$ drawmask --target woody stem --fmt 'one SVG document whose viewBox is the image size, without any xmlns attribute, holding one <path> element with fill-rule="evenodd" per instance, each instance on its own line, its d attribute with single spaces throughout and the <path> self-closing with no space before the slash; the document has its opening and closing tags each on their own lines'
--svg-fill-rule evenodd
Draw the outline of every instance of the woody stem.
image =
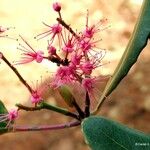
<svg viewBox="0 0 150 150">
<path fill-rule="evenodd" d="M 8 61 L 6 57 L 2 54 L 2 55 L 1 59 L 8 65 L 17 76 L 24 86 L 28 89 L 31 94 L 33 90 L 32 89 L 29 85 L 23 78 L 15 67 Z"/>
<path fill-rule="evenodd" d="M 53 130 L 57 130 L 67 128 L 74 127 L 80 125 L 80 122 L 78 121 L 73 121 L 75 122 L 64 123 L 66 124 L 52 125 L 48 125 L 34 126 L 12 126 L 14 127 L 10 130 L 13 132 L 17 132 L 30 131 L 42 131 Z"/>
<path fill-rule="evenodd" d="M 44 102 L 40 103 L 38 106 L 34 107 L 31 107 L 25 106 L 21 104 L 16 104 L 16 106 L 17 106 L 19 110 L 34 111 L 39 111 L 37 110 L 45 109 L 49 110 L 62 114 L 66 116 L 69 116 L 78 120 L 80 120 L 79 116 L 76 114 L 71 112 L 66 109 L 60 107 L 54 106 Z"/>
</svg>

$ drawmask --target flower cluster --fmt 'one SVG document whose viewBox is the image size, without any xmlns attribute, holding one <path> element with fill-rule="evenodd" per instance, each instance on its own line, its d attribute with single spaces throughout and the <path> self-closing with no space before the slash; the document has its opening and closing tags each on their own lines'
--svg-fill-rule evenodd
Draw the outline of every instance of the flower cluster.
<svg viewBox="0 0 150 150">
<path fill-rule="evenodd" d="M 22 55 L 21 59 L 12 64 L 8 61 L 6 57 L 0 52 L 0 58 L 12 69 L 19 79 L 26 87 L 29 91 L 31 95 L 31 103 L 35 105 L 34 107 L 28 107 L 20 104 L 16 104 L 18 110 L 11 110 L 6 114 L 0 114 L 0 123 L 5 122 L 7 126 L 18 117 L 18 111 L 21 109 L 29 111 L 33 111 L 43 109 L 49 109 L 66 115 L 74 118 L 80 121 L 84 118 L 90 116 L 90 103 L 93 98 L 95 98 L 95 94 L 94 92 L 96 89 L 97 83 L 100 84 L 108 78 L 107 76 L 94 76 L 93 73 L 97 68 L 103 66 L 102 59 L 104 58 L 106 51 L 103 49 L 98 48 L 98 43 L 102 40 L 97 38 L 97 34 L 101 31 L 107 28 L 107 19 L 100 20 L 95 24 L 89 25 L 88 16 L 88 10 L 87 12 L 86 23 L 84 28 L 80 31 L 76 32 L 64 21 L 62 17 L 61 12 L 62 7 L 60 3 L 57 2 L 53 4 L 53 9 L 58 15 L 57 21 L 54 25 L 49 25 L 43 22 L 43 23 L 47 28 L 47 30 L 35 36 L 35 40 L 41 40 L 46 37 L 48 38 L 47 47 L 47 53 L 44 52 L 44 50 L 37 50 L 30 45 L 23 36 L 19 35 L 23 43 L 19 43 L 18 49 L 22 51 L 21 55 Z M 20 74 L 15 66 L 16 65 L 20 65 L 30 63 L 34 61 L 38 63 L 42 63 L 45 58 L 48 61 L 57 65 L 57 69 L 50 83 L 46 83 L 42 89 L 37 83 L 35 88 L 34 88 L 28 84 Z M 58 89 L 65 102 L 67 103 L 69 107 L 74 107 L 77 113 L 70 112 L 60 108 L 53 106 L 48 105 L 50 104 L 45 104 L 43 96 L 45 88 L 49 88 Z M 83 91 L 83 93 L 79 101 L 83 100 L 85 103 L 84 108 L 78 104 L 77 99 Z M 0 26 L 0 34 L 4 33 L 4 32 L 10 28 L 4 28 Z M 79 93 L 72 93 L 74 87 L 78 87 Z M 58 43 L 58 45 L 55 44 Z"/>
<path fill-rule="evenodd" d="M 18 64 L 25 64 L 34 61 L 41 63 L 45 59 L 57 64 L 58 68 L 55 73 L 54 78 L 50 84 L 52 88 L 57 88 L 63 85 L 78 82 L 84 87 L 86 91 L 90 93 L 94 84 L 96 80 L 92 76 L 93 71 L 97 68 L 103 65 L 101 61 L 105 55 L 105 50 L 99 49 L 97 45 L 100 40 L 96 38 L 96 34 L 103 30 L 107 27 L 107 19 L 103 19 L 94 24 L 90 26 L 88 23 L 88 13 L 87 11 L 86 26 L 82 31 L 78 32 L 74 32 L 72 28 L 64 22 L 61 16 L 61 7 L 60 3 L 53 3 L 53 9 L 59 14 L 59 18 L 57 18 L 57 23 L 50 25 L 43 23 L 48 29 L 44 32 L 39 34 L 34 38 L 38 40 L 49 36 L 48 46 L 47 47 L 48 55 L 44 55 L 44 51 L 40 50 L 35 51 L 24 38 L 20 36 L 25 43 L 28 48 L 20 44 L 20 48 L 23 52 L 22 54 L 23 56 L 21 60 L 15 63 Z M 37 102 L 37 99 L 33 97 L 37 97 L 37 93 L 32 94 L 32 103 Z M 54 45 L 55 41 L 59 41 L 59 47 Z"/>
</svg>

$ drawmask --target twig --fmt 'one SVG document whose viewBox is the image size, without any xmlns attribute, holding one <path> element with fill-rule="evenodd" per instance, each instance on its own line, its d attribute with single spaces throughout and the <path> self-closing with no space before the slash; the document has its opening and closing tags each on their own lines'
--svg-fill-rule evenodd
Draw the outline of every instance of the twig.
<svg viewBox="0 0 150 150">
<path fill-rule="evenodd" d="M 88 92 L 86 92 L 85 106 L 85 115 L 87 118 L 90 114 L 90 100 Z"/>
<path fill-rule="evenodd" d="M 31 111 L 37 111 L 43 109 L 51 110 L 56 112 L 59 113 L 63 114 L 64 115 L 69 116 L 78 120 L 80 120 L 79 116 L 76 114 L 60 107 L 54 106 L 51 105 L 44 102 L 42 102 L 42 103 L 35 107 L 31 107 L 25 106 L 21 104 L 17 104 L 15 105 L 19 108 L 18 109 L 22 110 Z"/>
<path fill-rule="evenodd" d="M 56 130 L 68 128 L 77 126 L 81 124 L 81 122 L 77 121 L 73 121 L 75 122 L 64 123 L 66 124 L 52 125 L 48 125 L 34 126 L 13 126 L 13 127 L 11 131 L 13 132 L 17 132 L 30 131 L 43 131 L 52 130 Z"/>
<path fill-rule="evenodd" d="M 1 55 L 1 58 L 12 70 L 17 76 L 22 83 L 24 86 L 25 84 L 25 86 L 29 91 L 31 93 L 34 91 L 32 89 L 29 85 L 23 78 L 15 67 L 9 62 L 5 56 L 1 53 L 2 57 Z"/>
<path fill-rule="evenodd" d="M 79 37 L 68 24 L 65 23 L 64 20 L 60 19 L 62 18 L 57 18 L 56 20 L 69 31 L 72 35 L 78 39 Z"/>
</svg>

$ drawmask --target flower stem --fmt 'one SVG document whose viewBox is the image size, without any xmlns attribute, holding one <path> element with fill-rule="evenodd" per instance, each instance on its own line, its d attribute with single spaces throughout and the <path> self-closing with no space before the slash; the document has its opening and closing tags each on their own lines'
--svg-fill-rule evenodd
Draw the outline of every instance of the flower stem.
<svg viewBox="0 0 150 150">
<path fill-rule="evenodd" d="M 1 59 L 8 65 L 17 76 L 22 83 L 24 86 L 25 84 L 25 86 L 29 91 L 31 94 L 33 90 L 32 89 L 29 85 L 23 78 L 15 67 L 8 61 L 6 57 L 2 54 L 2 55 Z"/>
<path fill-rule="evenodd" d="M 48 125 L 34 126 L 14 126 L 13 125 L 12 132 L 16 132 L 29 131 L 42 131 L 53 130 L 57 130 L 67 128 L 73 127 L 77 126 L 81 124 L 81 122 L 77 121 L 73 121 L 75 122 L 64 123 L 66 124 L 52 125 Z"/>
<path fill-rule="evenodd" d="M 42 102 L 42 103 L 35 107 L 28 107 L 21 104 L 16 104 L 17 107 L 22 110 L 31 111 L 35 111 L 43 109 L 46 109 L 54 111 L 58 113 L 60 113 L 66 116 L 69 116 L 78 120 L 80 120 L 78 115 L 67 110 L 60 107 L 54 106 L 44 102 Z"/>
<path fill-rule="evenodd" d="M 86 92 L 86 96 L 85 105 L 85 115 L 87 118 L 90 114 L 90 100 L 88 92 Z"/>
<path fill-rule="evenodd" d="M 79 114 L 80 119 L 83 119 L 85 116 L 84 112 L 82 110 L 75 100 L 72 102 L 72 103 L 75 108 Z"/>
<path fill-rule="evenodd" d="M 62 18 L 57 18 L 56 20 L 69 31 L 72 35 L 78 39 L 79 37 L 73 30 L 70 26 L 65 23 L 64 20 L 60 19 Z"/>
</svg>

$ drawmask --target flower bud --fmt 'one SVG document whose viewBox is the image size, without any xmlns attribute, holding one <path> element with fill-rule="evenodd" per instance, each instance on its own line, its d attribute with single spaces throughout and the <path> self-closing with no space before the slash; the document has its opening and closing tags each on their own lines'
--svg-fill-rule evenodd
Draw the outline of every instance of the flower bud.
<svg viewBox="0 0 150 150">
<path fill-rule="evenodd" d="M 52 46 L 48 46 L 47 49 L 48 49 L 48 53 L 51 55 L 56 55 L 56 48 Z"/>
<path fill-rule="evenodd" d="M 53 9 L 57 12 L 59 12 L 61 10 L 61 6 L 60 3 L 56 2 L 54 3 L 53 4 Z"/>
</svg>

